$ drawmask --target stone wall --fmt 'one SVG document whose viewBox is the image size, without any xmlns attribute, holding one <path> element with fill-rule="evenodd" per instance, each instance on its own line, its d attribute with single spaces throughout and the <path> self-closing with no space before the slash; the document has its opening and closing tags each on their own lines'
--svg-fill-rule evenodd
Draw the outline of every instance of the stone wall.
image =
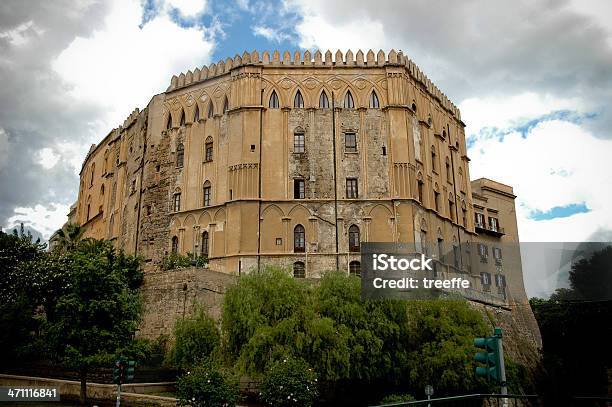
<svg viewBox="0 0 612 407">
<path fill-rule="evenodd" d="M 208 269 L 195 267 L 175 270 L 146 272 L 144 284 L 141 290 L 144 296 L 145 301 L 143 317 L 137 336 L 144 338 L 154 339 L 163 334 L 172 335 L 175 322 L 182 317 L 191 315 L 198 304 L 204 307 L 210 315 L 216 319 L 220 318 L 222 299 L 227 287 L 235 281 L 235 277 Z"/>
</svg>

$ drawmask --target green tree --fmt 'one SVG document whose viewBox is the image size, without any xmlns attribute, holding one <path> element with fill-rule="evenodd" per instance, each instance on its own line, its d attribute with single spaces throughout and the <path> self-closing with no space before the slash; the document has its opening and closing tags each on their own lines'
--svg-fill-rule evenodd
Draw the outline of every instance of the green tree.
<svg viewBox="0 0 612 407">
<path fill-rule="evenodd" d="M 82 238 L 84 231 L 84 229 L 80 227 L 80 225 L 76 223 L 66 223 L 62 228 L 57 231 L 58 239 L 54 249 L 61 252 L 67 252 L 71 251 L 75 249 L 78 243 Z"/>
<path fill-rule="evenodd" d="M 181 319 L 176 322 L 175 331 L 175 342 L 170 354 L 170 360 L 176 366 L 183 368 L 188 368 L 194 366 L 211 357 L 219 347 L 220 341 L 220 335 L 215 321 L 208 315 L 204 309 L 199 308 L 193 316 Z"/>
<path fill-rule="evenodd" d="M 290 357 L 277 360 L 271 364 L 260 387 L 261 398 L 267 405 L 277 407 L 309 407 L 313 405 L 317 397 L 317 379 L 316 374 L 304 360 Z"/>
<path fill-rule="evenodd" d="M 47 320 L 47 337 L 56 357 L 79 370 L 81 385 L 81 401 L 85 403 L 87 372 L 91 366 L 103 363 L 111 363 L 117 350 L 124 348 L 129 344 L 137 326 L 141 310 L 141 301 L 138 289 L 143 280 L 143 275 L 139 270 L 139 259 L 115 252 L 110 242 L 86 239 L 79 242 L 69 254 L 69 269 L 68 288 L 58 297 L 52 317 Z"/>
</svg>

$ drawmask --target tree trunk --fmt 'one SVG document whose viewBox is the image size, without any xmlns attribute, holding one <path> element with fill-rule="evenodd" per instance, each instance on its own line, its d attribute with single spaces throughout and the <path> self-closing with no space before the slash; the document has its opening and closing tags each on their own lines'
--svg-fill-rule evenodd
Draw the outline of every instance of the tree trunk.
<svg viewBox="0 0 612 407">
<path fill-rule="evenodd" d="M 84 366 L 80 368 L 80 404 L 84 405 L 85 403 L 86 405 L 87 397 L 87 391 L 86 382 L 87 370 Z"/>
</svg>

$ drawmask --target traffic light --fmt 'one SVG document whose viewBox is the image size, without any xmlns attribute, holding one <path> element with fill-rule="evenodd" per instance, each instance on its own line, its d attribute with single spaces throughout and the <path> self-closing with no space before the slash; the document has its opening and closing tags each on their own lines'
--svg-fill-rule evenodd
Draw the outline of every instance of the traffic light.
<svg viewBox="0 0 612 407">
<path fill-rule="evenodd" d="M 497 383 L 502 383 L 505 379 L 503 372 L 503 352 L 501 348 L 502 333 L 501 328 L 495 328 L 495 332 L 494 336 L 474 339 L 474 346 L 483 350 L 483 352 L 479 352 L 474 356 L 474 360 L 480 363 L 484 364 L 484 366 L 477 366 L 475 370 L 476 376 L 491 380 Z"/>
<path fill-rule="evenodd" d="M 127 361 L 125 371 L 125 382 L 132 382 L 134 379 L 136 363 L 136 361 L 130 360 L 131 361 Z"/>
<path fill-rule="evenodd" d="M 121 359 L 120 359 L 115 362 L 113 369 L 112 377 L 114 385 L 115 384 L 121 384 L 126 381 L 124 380 L 125 374 L 124 376 L 125 370 L 125 362 Z"/>
</svg>

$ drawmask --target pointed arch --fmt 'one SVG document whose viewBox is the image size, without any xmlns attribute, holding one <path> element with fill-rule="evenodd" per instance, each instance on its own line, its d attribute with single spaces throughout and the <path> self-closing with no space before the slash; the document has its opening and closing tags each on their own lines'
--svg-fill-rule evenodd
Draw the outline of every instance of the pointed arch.
<svg viewBox="0 0 612 407">
<path fill-rule="evenodd" d="M 304 99 L 300 90 L 298 89 L 295 95 L 294 100 L 294 108 L 304 108 Z"/>
<path fill-rule="evenodd" d="M 226 95 L 224 99 L 223 108 L 223 114 L 226 114 L 229 110 L 229 101 L 227 95 Z"/>
<path fill-rule="evenodd" d="M 166 130 L 170 130 L 172 127 L 172 116 L 170 112 L 168 112 L 168 117 L 166 123 Z"/>
<path fill-rule="evenodd" d="M 272 90 L 269 100 L 269 108 L 273 109 L 277 109 L 281 107 L 280 106 L 279 98 L 275 90 Z"/>
<path fill-rule="evenodd" d="M 319 100 L 319 108 L 325 109 L 329 109 L 330 107 L 329 99 L 325 90 L 326 89 L 323 89 L 320 95 Z"/>
<path fill-rule="evenodd" d="M 379 99 L 375 90 L 372 90 L 370 94 L 369 103 L 369 108 L 379 109 L 380 108 L 380 104 Z"/>
<path fill-rule="evenodd" d="M 348 109 L 354 109 L 355 107 L 354 99 L 350 90 L 351 89 L 347 90 L 344 97 L 343 108 Z"/>
<path fill-rule="evenodd" d="M 184 147 L 183 143 L 179 143 L 177 146 L 176 151 L 176 166 L 179 167 L 183 167 L 184 161 Z"/>
<path fill-rule="evenodd" d="M 212 118 L 214 114 L 214 106 L 212 100 L 209 103 L 207 114 L 207 118 Z"/>
<path fill-rule="evenodd" d="M 185 113 L 183 109 L 181 109 L 180 122 L 180 126 L 184 126 L 185 124 Z"/>
</svg>

